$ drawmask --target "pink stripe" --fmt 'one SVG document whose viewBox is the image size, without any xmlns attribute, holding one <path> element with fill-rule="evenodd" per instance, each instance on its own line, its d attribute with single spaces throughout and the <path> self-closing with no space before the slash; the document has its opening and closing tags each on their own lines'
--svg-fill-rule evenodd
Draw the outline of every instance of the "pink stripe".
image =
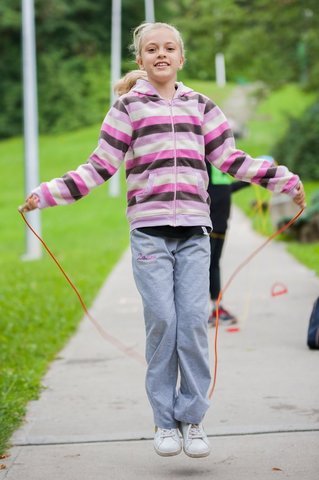
<svg viewBox="0 0 319 480">
<path fill-rule="evenodd" d="M 151 211 L 162 209 L 168 211 L 172 211 L 173 207 L 173 201 L 148 201 L 150 202 L 136 204 L 127 208 L 127 212 L 129 216 L 140 212 L 144 212 L 145 211 L 149 213 Z"/>
<path fill-rule="evenodd" d="M 299 177 L 297 175 L 293 175 L 289 181 L 286 184 L 283 190 L 285 193 L 289 192 L 294 189 L 298 185 L 299 181 Z"/>
<path fill-rule="evenodd" d="M 205 114 L 205 124 L 209 124 L 209 122 L 214 120 L 220 115 L 224 117 L 224 115 L 220 109 L 219 107 L 215 106 L 215 107 L 211 109 L 208 113 Z"/>
<path fill-rule="evenodd" d="M 96 162 L 104 168 L 112 175 L 117 171 L 116 167 L 115 167 L 107 162 L 106 160 L 102 159 L 95 154 L 92 154 L 90 157 L 92 160 Z"/>
<path fill-rule="evenodd" d="M 103 139 L 102 138 L 99 140 L 99 144 L 98 146 L 93 153 L 98 154 L 99 149 L 101 149 L 104 153 L 109 154 L 113 157 L 120 160 L 121 162 L 124 157 L 122 150 L 120 150 L 112 146 L 107 142 Z"/>
<path fill-rule="evenodd" d="M 212 151 L 207 157 L 208 160 L 214 162 L 218 161 L 221 156 L 228 150 L 230 154 L 223 162 L 219 168 L 224 172 L 227 172 L 230 167 L 235 160 L 239 157 L 245 154 L 239 150 L 234 150 L 234 143 L 232 138 L 228 138 L 220 147 Z"/>
<path fill-rule="evenodd" d="M 222 133 L 230 128 L 228 123 L 226 122 L 225 122 L 221 124 L 216 128 L 210 132 L 204 137 L 205 141 L 205 144 L 207 144 L 214 139 L 221 135 Z"/>
<path fill-rule="evenodd" d="M 89 194 L 89 190 L 87 186 L 82 178 L 78 173 L 74 172 L 69 172 L 69 174 L 74 181 L 82 196 Z"/>
<path fill-rule="evenodd" d="M 269 168 L 271 167 L 275 168 L 274 165 L 269 162 L 265 161 L 263 161 L 260 165 L 255 176 L 251 178 L 251 180 L 253 183 L 260 184 L 262 176 L 263 178 Z"/>
<path fill-rule="evenodd" d="M 111 136 L 129 145 L 131 141 L 131 136 L 130 136 L 119 130 L 109 125 L 104 123 L 102 126 L 101 130 L 106 132 L 107 133 Z"/>
<path fill-rule="evenodd" d="M 97 185 L 99 185 L 105 182 L 105 181 L 98 173 L 93 166 L 89 163 L 87 167 L 87 170 L 89 174 L 92 178 L 94 183 Z"/>
<path fill-rule="evenodd" d="M 148 126 L 164 124 L 171 124 L 171 120 L 170 116 L 148 116 L 150 117 L 145 117 L 133 122 L 132 125 L 134 130 L 137 129 Z"/>
<path fill-rule="evenodd" d="M 173 158 L 174 154 L 173 150 L 161 150 L 161 151 L 148 154 L 126 161 L 126 168 L 129 169 L 135 166 L 140 165 L 151 163 L 157 160 L 163 159 L 166 158 Z"/>
<path fill-rule="evenodd" d="M 196 125 L 201 125 L 201 120 L 198 116 L 186 115 L 177 115 L 175 116 L 174 117 L 174 122 L 175 124 L 180 123 L 186 123 Z"/>
<path fill-rule="evenodd" d="M 48 187 L 48 184 L 46 183 L 42 183 L 41 186 L 41 190 L 45 199 L 46 203 L 51 206 L 53 206 L 57 205 L 57 203 L 51 193 Z"/>
</svg>

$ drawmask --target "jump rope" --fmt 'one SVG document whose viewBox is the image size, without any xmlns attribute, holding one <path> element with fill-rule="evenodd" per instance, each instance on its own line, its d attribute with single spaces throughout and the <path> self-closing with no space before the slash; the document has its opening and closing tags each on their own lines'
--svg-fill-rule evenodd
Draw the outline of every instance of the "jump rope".
<svg viewBox="0 0 319 480">
<path fill-rule="evenodd" d="M 33 228 L 27 220 L 23 212 L 26 205 L 22 205 L 18 210 L 24 222 L 41 243 L 45 249 L 57 266 L 75 293 L 79 301 L 84 312 L 104 339 L 124 354 L 134 359 L 145 367 L 145 359 L 140 353 L 124 344 L 116 337 L 106 331 L 90 313 L 83 299 L 76 286 L 72 281 L 59 262 L 56 257 L 46 243 L 41 237 Z M 215 389 L 217 379 L 218 363 L 218 338 L 219 316 L 219 305 L 224 294 L 240 271 L 264 248 L 277 236 L 284 232 L 287 229 L 298 219 L 305 209 L 303 207 L 298 213 L 279 229 L 272 234 L 241 263 L 237 267 L 229 278 L 220 292 L 216 304 L 216 317 L 214 343 L 214 359 L 213 382 L 208 395 L 210 400 L 211 399 Z"/>
</svg>

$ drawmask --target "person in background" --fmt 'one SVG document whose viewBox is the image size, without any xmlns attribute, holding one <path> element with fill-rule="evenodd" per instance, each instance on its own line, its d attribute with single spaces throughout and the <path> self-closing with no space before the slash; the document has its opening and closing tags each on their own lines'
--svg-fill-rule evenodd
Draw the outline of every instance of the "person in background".
<svg viewBox="0 0 319 480">
<path fill-rule="evenodd" d="M 250 186 L 250 183 L 239 181 L 233 181 L 229 175 L 222 172 L 206 161 L 206 166 L 208 171 L 209 179 L 208 191 L 211 200 L 210 207 L 210 217 L 214 228 L 210 234 L 210 247 L 211 251 L 210 266 L 210 286 L 209 290 L 212 306 L 208 320 L 209 326 L 215 326 L 217 313 L 216 303 L 221 289 L 221 271 L 220 262 L 227 230 L 231 207 L 231 197 L 232 193 L 246 187 Z M 237 323 L 237 318 L 224 307 L 224 305 L 220 304 L 218 310 L 219 319 L 222 325 L 229 325 Z"/>
</svg>

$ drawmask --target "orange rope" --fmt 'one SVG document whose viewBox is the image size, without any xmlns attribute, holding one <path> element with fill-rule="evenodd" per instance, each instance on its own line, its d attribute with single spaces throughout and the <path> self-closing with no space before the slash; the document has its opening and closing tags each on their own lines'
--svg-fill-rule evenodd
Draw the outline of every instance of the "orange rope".
<svg viewBox="0 0 319 480">
<path fill-rule="evenodd" d="M 94 318 L 90 313 L 77 288 L 63 268 L 55 256 L 51 251 L 45 242 L 37 233 L 29 223 L 26 218 L 21 209 L 18 210 L 22 217 L 24 221 L 29 228 L 42 244 L 57 266 L 75 293 L 85 313 L 97 329 L 103 338 L 123 353 L 133 358 L 144 366 L 145 364 L 145 360 L 143 356 L 138 352 L 122 343 L 119 339 L 108 333 Z"/>
<path fill-rule="evenodd" d="M 67 274 L 55 256 L 51 251 L 44 241 L 33 228 L 26 219 L 21 208 L 18 209 L 18 210 L 26 224 L 29 228 L 42 244 L 74 291 L 85 313 L 97 329 L 103 338 L 123 353 L 133 358 L 144 366 L 145 362 L 144 357 L 139 353 L 133 349 L 128 347 L 118 339 L 107 332 L 94 318 L 89 312 L 77 288 Z M 209 398 L 211 399 L 215 389 L 217 379 L 218 359 L 218 350 L 217 346 L 218 338 L 219 316 L 219 305 L 223 295 L 239 272 L 269 243 L 277 236 L 290 227 L 299 217 L 303 213 L 304 209 L 301 209 L 290 221 L 270 236 L 241 263 L 235 270 L 226 283 L 224 287 L 220 292 L 216 304 L 216 319 L 214 345 L 214 354 L 215 360 L 214 365 L 213 382 L 209 392 Z"/>
<path fill-rule="evenodd" d="M 219 305 L 224 293 L 229 287 L 239 272 L 269 243 L 277 236 L 279 235 L 291 226 L 300 216 L 303 213 L 304 209 L 303 207 L 293 218 L 270 236 L 241 263 L 239 265 L 232 274 L 220 292 L 216 304 L 216 322 L 214 344 L 214 353 L 215 361 L 214 368 L 213 383 L 210 389 L 209 394 L 209 398 L 211 398 L 215 389 L 217 377 L 218 352 L 217 347 L 218 330 L 219 320 Z"/>
</svg>

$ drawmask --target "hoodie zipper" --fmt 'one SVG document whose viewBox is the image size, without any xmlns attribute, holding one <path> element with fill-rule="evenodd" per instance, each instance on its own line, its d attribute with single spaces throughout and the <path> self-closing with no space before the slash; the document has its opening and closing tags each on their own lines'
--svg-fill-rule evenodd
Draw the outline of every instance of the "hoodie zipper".
<svg viewBox="0 0 319 480">
<path fill-rule="evenodd" d="M 172 129 L 173 137 L 174 157 L 174 190 L 173 211 L 174 215 L 173 220 L 173 226 L 176 227 L 176 207 L 177 187 L 177 162 L 176 141 L 176 135 L 174 122 L 173 111 L 173 98 L 169 103 Z"/>
</svg>

